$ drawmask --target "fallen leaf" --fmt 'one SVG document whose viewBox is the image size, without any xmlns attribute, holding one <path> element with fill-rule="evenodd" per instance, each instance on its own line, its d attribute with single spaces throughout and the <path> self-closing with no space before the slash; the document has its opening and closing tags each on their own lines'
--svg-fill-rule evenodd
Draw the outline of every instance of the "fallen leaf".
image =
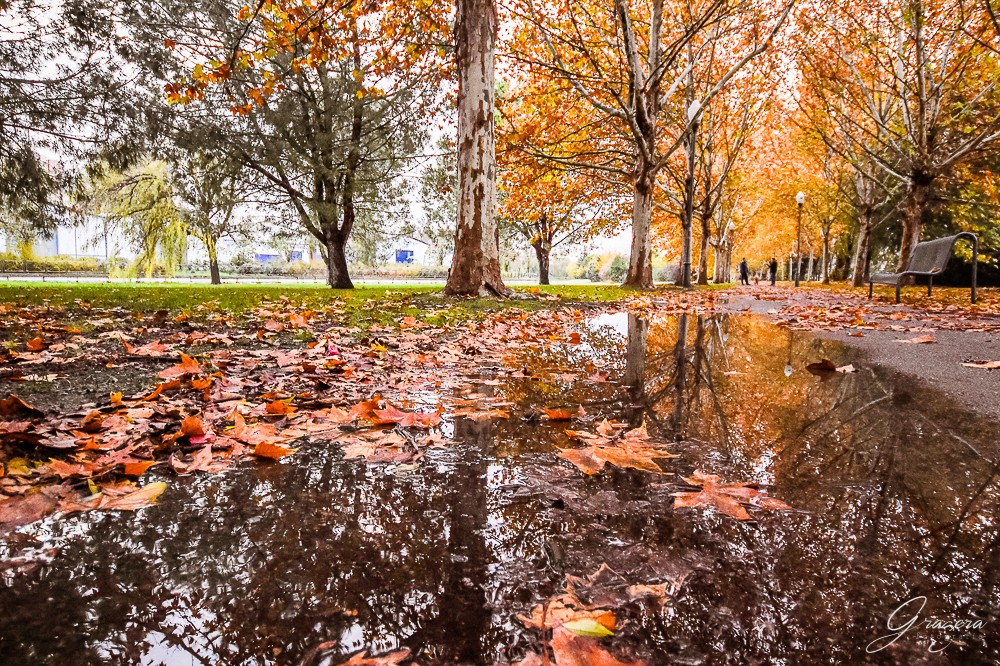
<svg viewBox="0 0 1000 666">
<path fill-rule="evenodd" d="M 204 425 L 200 416 L 190 415 L 184 418 L 181 422 L 181 433 L 188 438 L 197 437 L 205 435 Z"/>
<path fill-rule="evenodd" d="M 294 453 L 297 449 L 290 448 L 273 442 L 264 441 L 260 443 L 253 449 L 252 454 L 256 456 L 277 460 L 287 455 Z"/>
<path fill-rule="evenodd" d="M 936 340 L 934 336 L 929 334 L 907 339 L 898 339 L 894 342 L 904 343 L 915 344 L 927 344 L 936 343 Z"/>
<path fill-rule="evenodd" d="M 606 463 L 622 468 L 631 468 L 657 473 L 663 473 L 655 459 L 678 457 L 648 443 L 649 438 L 644 425 L 630 431 L 615 432 L 615 428 L 606 421 L 598 426 L 599 435 L 569 430 L 565 431 L 570 438 L 584 441 L 589 445 L 579 449 L 560 449 L 558 455 L 570 462 L 586 474 L 595 474 L 603 470 Z"/>
<path fill-rule="evenodd" d="M 340 666 L 397 666 L 410 657 L 411 651 L 408 649 L 402 649 L 377 657 L 369 657 L 366 650 L 354 655 L 347 661 L 342 663 Z"/>
<path fill-rule="evenodd" d="M 40 335 L 27 341 L 26 344 L 26 350 L 33 352 L 39 352 L 47 349 L 49 345 L 48 345 Z"/>
<path fill-rule="evenodd" d="M 201 367 L 197 360 L 183 353 L 181 353 L 181 362 L 160 372 L 158 376 L 163 379 L 174 379 L 189 374 L 197 374 L 201 372 Z"/>
<path fill-rule="evenodd" d="M 271 402 L 267 403 L 265 411 L 269 414 L 278 415 L 286 415 L 296 411 L 298 408 L 285 401 L 279 400 Z"/>
<path fill-rule="evenodd" d="M 578 636 L 601 637 L 609 636 L 613 635 L 613 631 L 609 629 L 604 625 L 597 621 L 591 618 L 581 618 L 581 619 L 564 622 L 561 626 L 565 629 Z"/>
<path fill-rule="evenodd" d="M 156 463 L 152 460 L 146 461 L 134 461 L 124 462 L 123 469 L 124 474 L 137 477 L 141 475 Z"/>
<path fill-rule="evenodd" d="M 544 412 L 547 419 L 553 421 L 560 421 L 571 420 L 574 415 L 569 409 L 553 408 L 544 408 Z"/>
<path fill-rule="evenodd" d="M 710 507 L 739 520 L 751 520 L 751 516 L 742 504 L 754 505 L 767 510 L 792 508 L 779 500 L 768 497 L 760 490 L 749 484 L 724 484 L 719 476 L 705 474 L 696 470 L 692 476 L 684 479 L 690 485 L 702 487 L 698 492 L 679 492 L 673 493 L 676 508 L 693 508 Z"/>
<path fill-rule="evenodd" d="M 991 370 L 1000 369 L 1000 361 L 992 360 L 978 360 L 962 363 L 961 365 L 965 367 Z"/>
<path fill-rule="evenodd" d="M 11 417 L 40 417 L 45 413 L 31 406 L 14 394 L 8 394 L 8 396 L 0 401 L 0 417 L 8 418 Z"/>
</svg>

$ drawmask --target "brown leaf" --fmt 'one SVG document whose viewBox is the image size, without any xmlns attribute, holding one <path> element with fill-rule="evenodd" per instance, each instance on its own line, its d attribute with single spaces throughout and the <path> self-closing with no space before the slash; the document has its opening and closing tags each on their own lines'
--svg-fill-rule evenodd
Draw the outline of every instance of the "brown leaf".
<svg viewBox="0 0 1000 666">
<path fill-rule="evenodd" d="M 92 410 L 84 417 L 79 428 L 84 432 L 93 434 L 102 431 L 104 420 L 104 416 L 99 410 Z"/>
<path fill-rule="evenodd" d="M 753 517 L 744 509 L 743 504 L 751 504 L 767 510 L 792 508 L 779 500 L 765 496 L 764 492 L 749 484 L 725 484 L 719 476 L 706 474 L 696 470 L 691 477 L 686 477 L 685 481 L 694 486 L 702 486 L 699 492 L 681 492 L 673 493 L 675 500 L 675 507 L 680 508 L 688 507 L 693 508 L 710 507 L 739 520 L 749 520 Z"/>
<path fill-rule="evenodd" d="M 26 350 L 33 352 L 40 352 L 44 350 L 49 346 L 40 335 L 27 341 L 26 344 Z"/>
<path fill-rule="evenodd" d="M 13 417 L 27 418 L 44 416 L 44 412 L 31 406 L 14 394 L 8 394 L 8 396 L 0 401 L 0 417 L 8 418 Z"/>
<path fill-rule="evenodd" d="M 100 494 L 79 501 L 65 500 L 60 503 L 60 509 L 68 513 L 78 511 L 101 510 L 135 510 L 153 505 L 166 488 L 166 484 L 162 482 L 154 482 L 141 487 L 137 487 L 127 481 L 122 483 L 103 487 Z"/>
<path fill-rule="evenodd" d="M 405 427 L 430 428 L 439 424 L 441 420 L 439 412 L 403 412 L 387 402 L 385 409 L 374 410 L 373 415 L 368 415 L 367 419 L 376 425 L 396 424 Z"/>
<path fill-rule="evenodd" d="M 195 359 L 183 353 L 181 355 L 181 362 L 160 372 L 158 376 L 163 379 L 174 379 L 189 374 L 197 374 L 201 372 L 201 367 L 196 359 Z"/>
<path fill-rule="evenodd" d="M 598 426 L 599 432 L 608 434 L 594 434 L 569 430 L 565 431 L 568 437 L 588 442 L 589 446 L 579 449 L 561 449 L 558 455 L 570 462 L 586 474 L 595 474 L 603 470 L 606 463 L 622 468 L 638 469 L 655 473 L 663 472 L 654 460 L 676 457 L 676 455 L 667 452 L 648 443 L 649 437 L 644 424 L 638 428 L 625 432 L 619 431 L 610 423 L 606 421 Z"/>
<path fill-rule="evenodd" d="M 996 369 L 1000 369 L 1000 361 L 990 360 L 978 360 L 962 363 L 962 366 L 972 368 L 992 370 Z"/>
<path fill-rule="evenodd" d="M 894 342 L 904 343 L 917 344 L 929 344 L 936 343 L 936 338 L 932 335 L 928 334 L 908 339 L 898 339 Z"/>
</svg>

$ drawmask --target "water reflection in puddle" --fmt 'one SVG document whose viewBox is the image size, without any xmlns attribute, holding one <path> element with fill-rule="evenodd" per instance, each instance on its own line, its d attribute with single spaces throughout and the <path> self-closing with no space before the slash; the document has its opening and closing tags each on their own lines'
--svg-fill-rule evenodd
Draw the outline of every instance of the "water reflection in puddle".
<svg viewBox="0 0 1000 666">
<path fill-rule="evenodd" d="M 173 480 L 160 505 L 135 515 L 89 513 L 34 529 L 62 553 L 41 571 L 7 578 L 0 590 L 0 650 L 4 663 L 289 664 L 321 641 L 336 641 L 345 656 L 364 647 L 379 652 L 407 645 L 422 664 L 514 661 L 538 646 L 515 616 L 561 589 L 567 574 L 587 575 L 606 563 L 628 580 L 645 584 L 686 577 L 681 592 L 662 611 L 629 607 L 614 648 L 659 663 L 994 663 L 1000 659 L 997 576 L 1000 568 L 995 425 L 965 414 L 939 395 L 864 363 L 836 344 L 779 329 L 748 316 L 641 319 L 623 314 L 597 317 L 582 327 L 580 343 L 521 349 L 509 362 L 527 376 L 478 387 L 518 406 L 510 420 L 454 423 L 455 445 L 432 450 L 417 469 L 342 461 L 338 445 L 307 446 L 288 464 L 245 464 L 225 474 Z M 533 418 L 538 407 L 581 406 L 595 422 L 605 418 L 646 426 L 681 457 L 663 461 L 664 476 L 612 468 L 588 478 L 554 454 L 570 444 L 561 425 Z M 697 469 L 734 481 L 763 483 L 796 511 L 754 514 L 757 520 L 743 523 L 710 511 L 673 508 L 670 485 Z M 956 642 L 937 654 L 926 649 L 934 630 L 915 630 L 884 650 L 867 656 L 865 646 L 886 632 L 886 620 L 899 603 L 922 594 L 929 600 L 921 616 L 986 621 L 984 628 L 952 634 Z M 855 365 L 859 372 L 816 377 L 803 368 L 822 358 Z"/>
</svg>

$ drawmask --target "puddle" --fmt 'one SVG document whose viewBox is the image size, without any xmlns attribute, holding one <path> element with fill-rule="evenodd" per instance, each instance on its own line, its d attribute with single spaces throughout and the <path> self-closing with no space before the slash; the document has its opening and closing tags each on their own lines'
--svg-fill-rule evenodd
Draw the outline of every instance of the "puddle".
<svg viewBox="0 0 1000 666">
<path fill-rule="evenodd" d="M 749 315 L 637 319 L 617 314 L 588 321 L 577 344 L 553 344 L 540 352 L 526 349 L 510 362 L 532 376 L 478 388 L 517 405 L 510 420 L 454 423 L 455 444 L 430 451 L 418 467 L 390 467 L 343 460 L 337 444 L 306 446 L 285 464 L 244 463 L 223 474 L 173 478 L 159 505 L 135 514 L 94 512 L 31 527 L 28 531 L 61 554 L 35 572 L 0 577 L 0 648 L 5 664 L 296 664 L 316 644 L 332 640 L 341 650 L 322 663 L 336 664 L 366 646 L 376 653 L 409 646 L 420 664 L 513 662 L 538 649 L 538 638 L 515 618 L 562 589 L 566 575 L 586 576 L 605 563 L 631 582 L 649 584 L 685 577 L 680 592 L 661 610 L 630 606 L 619 614 L 615 650 L 650 663 L 994 663 L 1000 660 L 1000 540 L 996 425 L 965 414 L 945 398 L 863 361 L 838 344 L 777 328 Z M 592 430 L 605 418 L 641 425 L 681 456 L 660 462 L 665 475 L 613 468 L 589 478 L 555 455 L 567 427 Z M 671 495 L 680 479 L 699 469 L 733 482 L 757 482 L 796 510 L 754 513 L 755 521 L 741 522 L 708 510 L 674 508 Z M 885 650 L 866 656 L 865 645 L 887 633 L 886 621 L 900 603 L 920 595 L 929 600 L 919 619 L 981 620 L 984 627 L 950 634 L 955 641 L 938 654 L 928 650 L 927 637 L 944 633 L 916 629 Z M 588 422 L 569 425 L 532 419 L 533 408 L 584 405 Z M 804 367 L 823 358 L 857 367 L 854 373 L 814 377 Z"/>
</svg>

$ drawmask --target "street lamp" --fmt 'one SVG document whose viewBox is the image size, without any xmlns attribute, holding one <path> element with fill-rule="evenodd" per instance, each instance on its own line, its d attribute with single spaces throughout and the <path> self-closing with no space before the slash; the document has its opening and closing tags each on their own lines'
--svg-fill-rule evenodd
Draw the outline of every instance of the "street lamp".
<svg viewBox="0 0 1000 666">
<path fill-rule="evenodd" d="M 805 192 L 799 191 L 795 198 L 797 205 L 798 214 L 797 229 L 795 276 L 794 285 L 800 287 L 801 258 L 801 232 L 802 210 L 805 200 Z"/>
<path fill-rule="evenodd" d="M 696 136 L 699 117 L 702 106 L 698 100 L 693 100 L 687 108 L 686 115 L 688 126 L 688 171 L 685 192 L 685 211 L 682 248 L 682 286 L 686 288 L 691 287 L 691 273 L 693 212 L 695 176 Z"/>
</svg>

